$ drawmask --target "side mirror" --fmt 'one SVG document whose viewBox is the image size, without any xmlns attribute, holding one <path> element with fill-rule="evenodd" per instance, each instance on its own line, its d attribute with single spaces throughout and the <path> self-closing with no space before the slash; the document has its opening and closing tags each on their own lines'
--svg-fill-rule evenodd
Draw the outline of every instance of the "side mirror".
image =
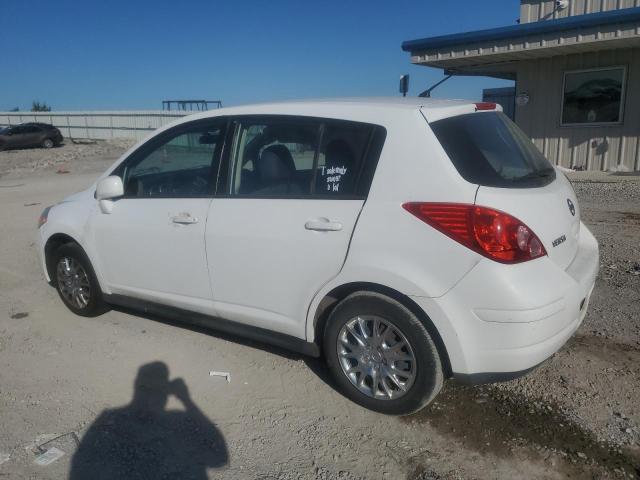
<svg viewBox="0 0 640 480">
<path fill-rule="evenodd" d="M 409 89 L 409 76 L 410 75 L 406 74 L 400 77 L 399 88 L 399 92 L 404 96 L 402 97 L 406 97 L 407 94 Z"/>
<path fill-rule="evenodd" d="M 112 175 L 105 178 L 99 181 L 97 185 L 96 194 L 96 198 L 99 200 L 103 200 L 110 199 L 124 195 L 124 190 L 122 180 L 119 176 Z"/>
<path fill-rule="evenodd" d="M 124 189 L 122 179 L 117 176 L 108 176 L 98 182 L 96 190 L 96 198 L 99 202 L 100 208 L 103 213 L 109 214 L 113 211 L 113 199 L 124 195 Z"/>
</svg>

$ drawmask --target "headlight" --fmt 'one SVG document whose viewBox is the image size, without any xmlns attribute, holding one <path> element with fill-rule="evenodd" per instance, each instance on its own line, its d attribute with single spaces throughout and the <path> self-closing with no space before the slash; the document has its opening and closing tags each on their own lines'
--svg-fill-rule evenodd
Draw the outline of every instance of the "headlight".
<svg viewBox="0 0 640 480">
<path fill-rule="evenodd" d="M 39 218 L 38 223 L 38 229 L 46 223 L 48 219 L 48 215 L 52 207 L 53 206 L 49 206 L 44 209 Z"/>
</svg>

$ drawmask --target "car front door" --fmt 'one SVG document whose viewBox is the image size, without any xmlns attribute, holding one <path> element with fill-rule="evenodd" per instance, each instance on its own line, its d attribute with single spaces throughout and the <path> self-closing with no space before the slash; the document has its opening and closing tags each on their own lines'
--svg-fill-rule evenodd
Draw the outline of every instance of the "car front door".
<svg viewBox="0 0 640 480">
<path fill-rule="evenodd" d="M 246 117 L 235 121 L 233 147 L 221 176 L 228 180 L 211 204 L 207 223 L 206 244 L 215 307 L 219 316 L 304 339 L 306 313 L 314 295 L 325 283 L 338 274 L 345 260 L 351 236 L 368 189 L 372 173 L 363 167 L 364 160 L 375 156 L 372 139 L 380 128 L 371 125 L 287 116 L 271 117 Z"/>
<path fill-rule="evenodd" d="M 219 120 L 204 120 L 181 125 L 163 133 L 143 145 L 118 167 L 113 174 L 122 177 L 125 195 L 115 201 L 112 213 L 103 213 L 96 204 L 91 219 L 91 230 L 100 269 L 110 291 L 114 293 L 191 309 L 211 314 L 211 295 L 204 240 L 207 215 L 215 187 L 226 122 Z"/>
<path fill-rule="evenodd" d="M 6 148 L 17 148 L 26 146 L 25 138 L 27 135 L 25 126 L 17 125 L 19 126 L 10 127 L 10 132 L 7 133 L 6 140 Z"/>
</svg>

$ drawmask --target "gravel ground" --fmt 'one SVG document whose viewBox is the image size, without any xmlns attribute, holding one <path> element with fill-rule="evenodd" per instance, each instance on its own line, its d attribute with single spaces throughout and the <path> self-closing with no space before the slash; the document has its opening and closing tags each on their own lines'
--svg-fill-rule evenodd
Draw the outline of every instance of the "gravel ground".
<svg viewBox="0 0 640 480">
<path fill-rule="evenodd" d="M 97 141 L 93 143 L 81 143 L 75 144 L 66 138 L 62 145 L 48 150 L 42 149 L 21 149 L 5 151 L 0 153 L 0 178 L 18 178 L 32 174 L 39 175 L 51 173 L 67 173 L 73 171 L 73 173 L 95 173 L 100 172 L 107 168 L 110 162 L 115 161 L 123 152 L 134 144 L 134 140 L 128 139 L 115 139 L 107 141 Z"/>
<path fill-rule="evenodd" d="M 435 403 L 415 415 L 399 418 L 381 416 L 356 406 L 337 393 L 320 362 L 240 339 L 120 310 L 90 320 L 74 316 L 63 307 L 54 290 L 44 284 L 33 242 L 35 219 L 43 207 L 87 186 L 131 143 L 103 142 L 93 145 L 65 145 L 57 149 L 0 152 L 0 218 L 4 227 L 0 244 L 0 478 L 87 478 L 77 474 L 79 461 L 88 451 L 99 459 L 107 473 L 142 465 L 148 477 L 170 476 L 173 467 L 205 479 L 205 468 L 197 472 L 183 460 L 212 450 L 204 461 L 208 478 L 247 478 L 288 480 L 325 479 L 616 478 L 640 478 L 640 176 L 575 173 L 569 174 L 579 198 L 583 219 L 601 243 L 601 269 L 585 321 L 576 334 L 560 352 L 528 376 L 512 382 L 471 388 L 448 382 Z M 167 407 L 142 416 L 130 415 L 141 398 L 136 376 L 150 364 L 169 369 L 169 378 L 182 378 L 167 388 Z M 46 467 L 34 464 L 38 452 L 57 447 L 66 454 Z M 210 370 L 231 371 L 231 381 L 209 376 Z M 94 432 L 102 432 L 116 443 L 93 443 Z M 208 447 L 192 442 L 203 432 L 210 432 Z"/>
</svg>

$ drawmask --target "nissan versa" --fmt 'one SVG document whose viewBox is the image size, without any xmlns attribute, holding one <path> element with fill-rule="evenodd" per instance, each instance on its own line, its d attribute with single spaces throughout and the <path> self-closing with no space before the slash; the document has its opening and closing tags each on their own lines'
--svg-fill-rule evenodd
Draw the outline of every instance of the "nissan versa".
<svg viewBox="0 0 640 480">
<path fill-rule="evenodd" d="M 522 131 L 495 104 L 421 99 L 347 99 L 244 106 L 200 113 L 169 124 L 124 154 L 93 186 L 43 211 L 39 224 L 39 249 L 45 274 L 69 309 L 82 316 L 98 315 L 109 303 L 160 313 L 324 358 L 343 393 L 364 407 L 390 414 L 409 414 L 431 402 L 449 376 L 470 383 L 501 381 L 523 374 L 556 353 L 583 321 L 598 268 L 598 244 L 580 219 L 580 209 L 570 182 L 546 160 Z"/>
</svg>

